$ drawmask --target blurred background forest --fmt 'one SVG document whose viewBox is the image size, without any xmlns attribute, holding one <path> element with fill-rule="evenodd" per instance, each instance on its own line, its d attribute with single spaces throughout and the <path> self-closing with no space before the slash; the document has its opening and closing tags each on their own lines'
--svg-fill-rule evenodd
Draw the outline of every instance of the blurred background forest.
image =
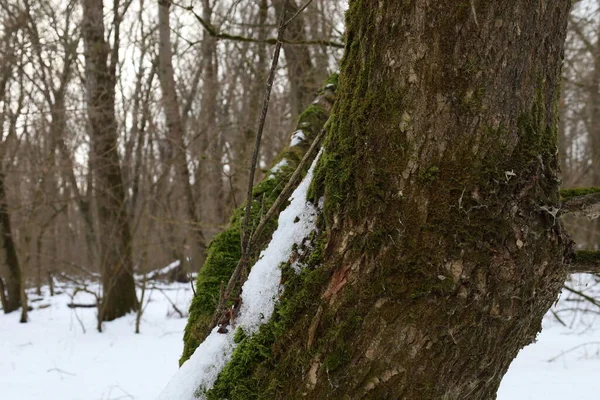
<svg viewBox="0 0 600 400">
<path fill-rule="evenodd" d="M 92 0 L 12 0 L 0 2 L 0 189 L 0 292 L 4 312 L 15 310 L 25 301 L 24 289 L 52 285 L 53 280 L 99 279 L 108 264 L 122 264 L 127 275 L 147 273 L 180 259 L 181 265 L 171 279 L 184 280 L 201 266 L 208 241 L 225 227 L 233 209 L 244 202 L 249 163 L 283 0 L 183 0 L 179 1 L 117 0 L 101 2 Z M 314 0 L 288 27 L 281 60 L 276 73 L 259 161 L 260 169 L 267 169 L 288 141 L 299 114 L 308 106 L 329 74 L 336 71 L 343 51 L 343 14 L 348 2 L 335 0 Z M 563 188 L 600 186 L 600 1 L 581 1 L 574 4 L 567 37 L 559 115 L 560 154 Z M 600 238 L 600 222 L 572 218 L 565 221 L 576 242 L 586 249 L 597 249 Z M 306 2 L 291 0 L 288 12 L 292 16 Z M 583 293 L 573 291 L 575 302 Z"/>
</svg>

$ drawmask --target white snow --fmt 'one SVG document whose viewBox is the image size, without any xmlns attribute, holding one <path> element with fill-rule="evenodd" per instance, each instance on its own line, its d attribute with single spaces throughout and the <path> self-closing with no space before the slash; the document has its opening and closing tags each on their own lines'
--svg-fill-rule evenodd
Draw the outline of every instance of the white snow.
<svg viewBox="0 0 600 400">
<path fill-rule="evenodd" d="M 274 174 L 279 172 L 281 171 L 283 167 L 287 166 L 288 164 L 287 160 L 284 158 L 278 162 L 269 170 L 269 174 L 268 179 L 271 179 L 275 177 L 275 175 Z"/>
<path fill-rule="evenodd" d="M 296 146 L 306 140 L 306 136 L 302 130 L 296 130 L 292 135 L 290 145 L 290 147 Z"/>
<path fill-rule="evenodd" d="M 189 284 L 164 284 L 152 282 L 158 289 L 149 288 L 146 297 L 150 299 L 141 322 L 141 334 L 134 334 L 135 315 L 131 314 L 103 325 L 104 333 L 96 332 L 96 308 L 69 309 L 66 305 L 72 301 L 68 293 L 73 291 L 72 285 L 59 287 L 62 293 L 49 298 L 46 287 L 41 301 L 33 301 L 29 324 L 20 324 L 18 311 L 7 315 L 0 313 L 0 400 L 152 400 L 168 382 L 169 391 L 164 391 L 160 398 L 166 400 L 192 400 L 200 375 L 215 377 L 230 358 L 233 350 L 233 328 L 226 334 L 212 334 L 198 349 L 191 360 L 178 370 L 178 360 L 183 346 L 182 337 L 186 322 L 173 311 L 171 300 L 181 311 L 187 311 L 192 294 Z M 560 325 L 550 313 L 545 317 L 543 330 L 535 343 L 522 350 L 503 379 L 498 395 L 498 400 L 596 400 L 600 391 L 600 320 L 597 316 L 598 309 L 591 306 L 589 314 L 575 313 L 566 309 L 581 305 L 564 293 L 554 310 L 565 310 L 560 315 L 567 326 Z M 249 332 L 255 331 L 271 314 L 279 278 L 276 252 L 283 257 L 285 249 L 304 236 L 299 231 L 312 229 L 309 222 L 314 216 L 314 209 L 303 203 L 308 180 L 304 180 L 301 191 L 295 192 L 292 203 L 280 218 L 282 229 L 277 231 L 277 246 L 265 252 L 250 274 L 251 279 L 244 288 L 245 328 Z M 576 275 L 568 285 L 594 296 L 595 279 L 588 275 Z M 95 303 L 95 297 L 80 292 L 74 300 L 78 303 Z M 258 310 L 265 315 L 265 320 L 254 314 Z M 295 214 L 300 214 L 300 221 L 294 224 Z M 258 283 L 268 274 L 263 286 Z M 94 291 L 98 288 L 92 285 L 88 288 Z M 30 293 L 30 300 L 38 297 Z"/>
<path fill-rule="evenodd" d="M 180 264 L 180 260 L 175 260 L 166 266 L 162 268 L 152 271 L 148 274 L 148 278 L 150 279 L 153 277 L 167 274 L 178 267 L 179 267 Z M 136 280 L 140 280 L 140 281 L 144 278 L 144 274 L 137 274 L 137 273 L 134 275 Z"/>
<path fill-rule="evenodd" d="M 290 197 L 291 204 L 279 215 L 278 226 L 269 244 L 251 270 L 247 280 L 242 289 L 240 314 L 236 322 L 236 328 L 228 326 L 228 334 L 220 334 L 215 327 L 208 337 L 196 350 L 189 360 L 184 363 L 156 400 L 194 400 L 198 394 L 202 399 L 202 393 L 212 387 L 219 373 L 231 357 L 236 345 L 233 338 L 235 329 L 240 326 L 245 333 L 251 335 L 255 333 L 259 327 L 270 319 L 278 297 L 281 278 L 280 265 L 289 259 L 294 244 L 301 244 L 302 240 L 314 229 L 317 212 L 316 207 L 306 200 L 306 196 L 318 155 L 305 177 Z"/>
<path fill-rule="evenodd" d="M 182 350 L 182 336 L 186 320 L 179 318 L 163 294 L 155 289 L 143 318 L 139 335 L 134 334 L 135 316 L 132 314 L 112 322 L 104 323 L 104 333 L 95 332 L 95 309 L 79 309 L 75 311 L 65 306 L 72 299 L 65 293 L 51 297 L 45 296 L 43 301 L 32 303 L 36 309 L 30 313 L 30 323 L 18 324 L 19 313 L 0 314 L 0 400 L 152 400 L 178 369 L 177 362 Z M 589 316 L 585 319 L 565 320 L 570 327 L 559 325 L 549 313 L 538 341 L 522 350 L 503 379 L 498 396 L 498 400 L 596 400 L 600 391 L 600 344 L 600 321 Z M 179 309 L 186 310 L 192 295 L 189 284 L 176 284 L 163 287 L 164 291 L 177 305 Z M 181 373 L 188 361 L 177 375 L 182 385 L 193 391 L 195 373 L 191 368 L 189 377 Z M 230 334 L 210 336 L 212 339 L 230 343 Z M 563 296 L 556 308 L 572 307 L 572 303 Z M 92 296 L 83 294 L 76 301 L 82 303 L 96 301 Z M 207 343 L 203 346 L 214 348 L 225 347 L 222 343 Z M 85 334 L 77 320 L 76 313 L 86 328 Z M 575 288 L 580 289 L 586 286 L 585 278 Z M 163 397 L 170 400 L 186 400 L 178 397 Z M 203 365 L 210 369 L 208 362 L 214 358 L 209 357 Z M 48 308 L 38 309 L 40 304 L 50 304 Z M 572 352 L 562 353 L 586 343 Z M 225 357 L 220 363 L 219 369 L 225 364 Z M 553 362 L 547 360 L 560 356 Z"/>
<path fill-rule="evenodd" d="M 579 298 L 564 290 L 559 301 L 553 309 L 567 326 L 561 325 L 549 311 L 543 322 L 543 330 L 538 336 L 537 341 L 523 349 L 512 363 L 501 384 L 498 394 L 498 400 L 591 400 L 600 398 L 600 380 L 598 376 L 600 369 L 600 320 L 598 316 L 599 308 L 588 302 L 581 302 Z M 586 295 L 600 299 L 600 289 L 597 278 L 587 274 L 577 274 L 571 276 L 567 286 L 579 291 L 584 291 Z M 584 308 L 589 312 L 582 312 Z"/>
<path fill-rule="evenodd" d="M 19 324 L 19 312 L 0 315 L 0 400 L 88 400 L 153 399 L 169 378 L 178 368 L 178 359 L 182 350 L 182 334 L 187 320 L 176 313 L 166 296 L 182 311 L 187 312 L 192 295 L 191 285 L 177 283 L 166 286 L 157 283 L 163 292 L 149 289 L 145 297 L 150 300 L 142 318 L 139 334 L 135 334 L 135 314 L 130 314 L 117 320 L 103 324 L 104 333 L 96 332 L 96 308 L 69 309 L 66 305 L 72 301 L 67 292 L 73 292 L 74 287 L 57 287 L 64 293 L 49 297 L 47 287 L 43 288 L 44 296 L 42 300 L 30 303 L 35 309 L 29 313 L 30 323 Z M 76 303 L 95 303 L 95 297 L 85 293 L 79 293 L 75 299 Z M 30 300 L 38 296 L 30 294 Z"/>
<path fill-rule="evenodd" d="M 544 327 L 536 343 L 530 345 L 523 349 L 511 365 L 508 372 L 504 377 L 498 393 L 498 400 L 594 400 L 600 397 L 600 380 L 597 376 L 600 372 L 600 329 L 582 331 L 578 329 L 571 329 L 560 326 L 548 315 L 544 322 Z M 583 347 L 568 351 L 580 345 Z"/>
</svg>

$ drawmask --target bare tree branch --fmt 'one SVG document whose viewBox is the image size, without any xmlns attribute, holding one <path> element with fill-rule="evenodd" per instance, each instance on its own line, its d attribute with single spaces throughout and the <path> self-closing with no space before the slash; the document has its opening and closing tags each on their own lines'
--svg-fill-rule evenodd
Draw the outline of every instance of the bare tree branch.
<svg viewBox="0 0 600 400">
<path fill-rule="evenodd" d="M 243 271 L 247 270 L 252 235 L 249 228 L 249 223 L 252 200 L 252 195 L 254 176 L 258 160 L 262 135 L 269 105 L 271 91 L 279 59 L 279 56 L 286 27 L 285 20 L 285 14 L 282 12 L 279 23 L 278 36 L 278 41 L 274 51 L 271 69 L 266 84 L 262 110 L 259 121 L 252 158 L 250 163 L 247 195 L 245 212 L 243 221 L 241 242 L 242 250 L 242 254 L 237 266 L 229 280 L 225 291 L 221 294 L 218 306 L 209 327 L 209 331 L 216 326 L 226 310 L 227 304 L 235 287 L 238 282 Z M 284 0 L 284 7 L 288 5 L 288 0 Z"/>
<path fill-rule="evenodd" d="M 222 32 L 219 32 L 217 28 L 204 19 L 194 11 L 193 6 L 183 6 L 172 2 L 171 4 L 191 12 L 195 18 L 212 37 L 221 40 L 228 40 L 244 42 L 259 43 L 264 43 L 273 45 L 277 45 L 279 42 L 290 45 L 316 45 L 327 46 L 337 48 L 344 48 L 345 44 L 329 40 L 320 39 L 310 40 L 305 40 L 301 41 L 284 39 L 275 38 L 257 39 L 249 37 Z M 312 0 L 298 10 L 298 12 L 286 21 L 283 23 L 284 27 L 286 26 L 312 2 Z M 198 42 L 187 41 L 191 45 L 197 44 Z"/>
<path fill-rule="evenodd" d="M 560 212 L 563 216 L 567 214 L 573 215 L 584 216 L 590 219 L 597 219 L 600 215 L 600 188 L 587 188 L 583 189 L 570 189 L 561 191 L 561 196 L 565 199 L 561 205 Z"/>
<path fill-rule="evenodd" d="M 575 253 L 575 257 L 571 262 L 569 272 L 572 273 L 581 273 L 600 274 L 600 251 L 594 250 L 580 250 Z"/>
</svg>

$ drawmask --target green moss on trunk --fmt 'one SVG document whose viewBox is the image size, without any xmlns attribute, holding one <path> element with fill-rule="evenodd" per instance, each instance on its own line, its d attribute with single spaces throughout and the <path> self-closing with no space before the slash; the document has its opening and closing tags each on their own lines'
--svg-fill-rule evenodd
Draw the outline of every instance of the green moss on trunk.
<svg viewBox="0 0 600 400">
<path fill-rule="evenodd" d="M 192 300 L 189 316 L 184 335 L 184 349 L 180 361 L 180 365 L 184 363 L 193 353 L 205 337 L 209 325 L 219 300 L 220 287 L 226 285 L 241 256 L 241 224 L 244 213 L 245 205 L 235 210 L 228 228 L 223 232 L 217 235 L 208 246 L 206 262 L 199 272 L 196 282 L 196 295 Z M 306 109 L 299 117 L 297 128 L 304 132 L 306 139 L 297 145 L 286 147 L 275 160 L 273 164 L 280 164 L 276 171 L 267 172 L 267 177 L 254 188 L 252 202 L 250 226 L 256 226 L 262 217 L 268 210 L 282 191 L 294 170 L 317 134 L 323 127 L 329 116 L 329 111 L 334 100 L 337 77 L 334 75 L 328 79 L 327 85 L 319 92 L 317 100 Z M 262 248 L 268 241 L 277 225 L 277 219 L 273 218 L 263 232 L 258 242 L 258 248 Z"/>
<path fill-rule="evenodd" d="M 600 192 L 600 187 L 588 187 L 586 188 L 580 188 L 564 189 L 560 190 L 560 196 L 562 201 L 565 201 L 575 197 L 591 194 Z"/>
<path fill-rule="evenodd" d="M 234 400 L 269 399 L 275 398 L 277 393 L 286 392 L 281 386 L 287 376 L 301 374 L 304 367 L 311 359 L 317 351 L 316 347 L 308 349 L 295 339 L 309 328 L 311 321 L 303 318 L 303 312 L 318 307 L 321 302 L 320 296 L 315 295 L 320 293 L 332 270 L 321 264 L 325 243 L 325 235 L 313 232 L 310 245 L 311 250 L 295 261 L 304 268 L 298 275 L 287 263 L 282 265 L 282 277 L 285 284 L 285 295 L 277 305 L 270 321 L 261 327 L 257 333 L 251 336 L 247 336 L 241 332 L 236 334 L 237 346 L 230 361 L 220 374 L 214 386 L 206 395 L 209 400 L 227 399 Z M 284 376 L 270 373 L 276 367 Z"/>
<path fill-rule="evenodd" d="M 475 5 L 480 23 L 474 22 L 471 8 L 433 1 L 423 14 L 423 3 L 353 0 L 347 15 L 347 41 L 337 101 L 328 128 L 328 132 L 309 192 L 312 201 L 325 196 L 324 215 L 315 256 L 321 265 L 291 277 L 284 266 L 285 291 L 272 319 L 253 337 L 240 334 L 238 348 L 207 397 L 214 399 L 295 398 L 493 398 L 501 378 L 520 348 L 534 340 L 543 316 L 563 284 L 570 242 L 552 216 L 540 210 L 540 205 L 559 206 L 556 154 L 556 103 L 560 79 L 560 42 L 564 36 L 568 4 L 549 3 L 542 14 L 535 4 L 519 0 L 519 7 L 505 7 L 499 2 Z M 507 28 L 488 30 L 500 20 L 518 23 L 523 32 Z M 510 49 L 517 47 L 528 50 L 528 62 Z"/>
</svg>

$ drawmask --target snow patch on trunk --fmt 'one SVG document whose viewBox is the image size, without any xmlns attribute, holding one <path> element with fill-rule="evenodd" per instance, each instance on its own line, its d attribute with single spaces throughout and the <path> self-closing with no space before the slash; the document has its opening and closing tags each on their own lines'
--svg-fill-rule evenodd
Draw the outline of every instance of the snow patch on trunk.
<svg viewBox="0 0 600 400">
<path fill-rule="evenodd" d="M 277 163 L 270 169 L 270 173 L 267 179 L 272 179 L 274 178 L 276 173 L 280 172 L 284 167 L 288 165 L 288 163 L 286 159 L 284 158 Z"/>
<path fill-rule="evenodd" d="M 177 372 L 156 400 L 195 400 L 197 395 L 204 398 L 202 394 L 213 386 L 218 375 L 231 358 L 236 345 L 234 341 L 234 332 L 239 325 L 248 336 L 256 333 L 260 326 L 269 321 L 273 313 L 279 294 L 281 275 L 280 264 L 288 261 L 294 245 L 300 245 L 304 239 L 315 227 L 318 210 L 312 203 L 306 201 L 307 192 L 312 179 L 314 168 L 319 157 L 319 153 L 305 177 L 290 197 L 290 205 L 280 214 L 277 229 L 273 234 L 271 241 L 251 270 L 248 279 L 242 287 L 240 315 L 237 319 L 235 328 L 229 326 L 226 334 L 219 334 L 216 327 Z"/>
<path fill-rule="evenodd" d="M 290 143 L 290 147 L 296 146 L 306 140 L 306 137 L 303 131 L 301 130 L 296 130 L 292 135 L 291 141 Z"/>
</svg>

